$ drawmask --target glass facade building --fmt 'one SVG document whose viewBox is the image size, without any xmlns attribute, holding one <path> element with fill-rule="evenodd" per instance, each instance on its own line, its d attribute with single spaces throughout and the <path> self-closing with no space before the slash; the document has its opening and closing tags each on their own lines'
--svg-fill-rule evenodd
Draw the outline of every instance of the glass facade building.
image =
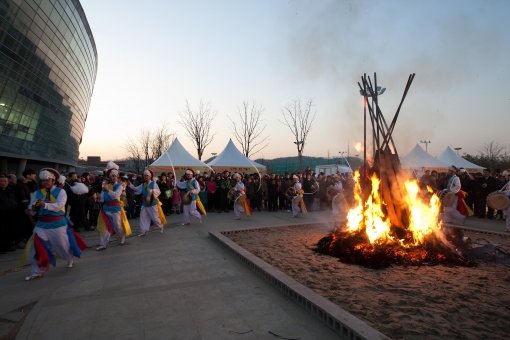
<svg viewBox="0 0 510 340">
<path fill-rule="evenodd" d="M 94 40 L 84 12 L 79 0 L 0 0 L 0 170 L 20 173 L 26 167 L 39 168 L 47 166 L 68 170 L 77 164 L 81 142 L 97 72 L 97 52 Z"/>
</svg>

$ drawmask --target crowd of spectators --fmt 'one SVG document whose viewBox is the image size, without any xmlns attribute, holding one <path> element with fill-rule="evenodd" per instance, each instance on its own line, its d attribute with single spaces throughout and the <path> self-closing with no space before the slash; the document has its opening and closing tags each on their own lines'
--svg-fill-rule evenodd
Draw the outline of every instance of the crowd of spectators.
<svg viewBox="0 0 510 340">
<path fill-rule="evenodd" d="M 257 173 L 247 174 L 242 173 L 242 180 L 246 189 L 246 195 L 253 211 L 290 211 L 291 199 L 286 193 L 293 183 L 292 174 L 287 172 L 283 175 L 271 174 L 261 175 Z M 236 185 L 232 177 L 233 173 L 225 171 L 221 173 L 198 172 L 195 176 L 199 183 L 201 191 L 199 195 L 201 201 L 208 213 L 229 213 L 233 208 L 228 196 L 229 191 Z M 334 183 L 334 177 L 321 174 L 316 176 L 310 170 L 299 174 L 303 186 L 305 203 L 310 211 L 330 208 L 331 199 L 327 194 L 326 189 Z M 181 212 L 180 204 L 182 192 L 174 185 L 174 175 L 170 173 L 162 173 L 157 182 L 162 194 L 160 198 L 163 204 L 164 213 L 171 214 Z M 339 174 L 345 183 L 344 187 L 352 189 L 354 183 L 352 176 Z M 185 181 L 183 177 L 178 181 Z"/>
<path fill-rule="evenodd" d="M 34 221 L 26 212 L 31 196 L 38 187 L 37 173 L 32 169 L 27 169 L 19 179 L 13 174 L 0 174 L 0 254 L 22 248 L 32 233 Z M 65 182 L 61 183 L 68 196 L 66 208 L 72 226 L 76 231 L 96 229 L 100 206 L 98 197 L 102 187 L 103 176 L 86 172 L 79 174 L 70 171 L 66 176 Z M 287 190 L 293 185 L 293 172 L 280 175 L 274 173 L 261 175 L 257 173 L 247 174 L 242 173 L 242 178 L 251 207 L 254 212 L 268 211 L 273 212 L 279 211 L 290 212 L 292 199 L 287 194 Z M 303 199 L 309 211 L 331 209 L 331 198 L 327 190 L 337 181 L 341 181 L 347 203 L 353 201 L 354 181 L 351 174 L 326 175 L 322 173 L 316 174 L 309 169 L 298 174 L 304 191 Z M 466 202 L 479 218 L 496 218 L 503 219 L 502 213 L 488 208 L 486 204 L 487 194 L 500 189 L 505 184 L 500 171 L 496 171 L 494 177 L 488 169 L 480 173 L 470 174 L 460 168 L 459 175 L 463 189 L 467 194 Z M 229 213 L 233 208 L 233 204 L 229 200 L 228 194 L 235 184 L 231 172 L 213 173 L 196 171 L 196 176 L 201 188 L 199 196 L 208 213 Z M 156 180 L 161 192 L 160 199 L 164 213 L 168 215 L 182 213 L 182 196 L 185 192 L 177 188 L 174 173 L 160 173 Z M 139 218 L 141 204 L 140 199 L 127 185 L 121 197 L 128 219 Z M 425 191 L 427 186 L 436 191 L 445 188 L 448 178 L 446 174 L 427 170 L 419 180 L 421 186 Z M 121 181 L 139 185 L 143 181 L 142 177 L 134 174 L 120 173 Z M 77 187 L 77 183 L 82 183 L 88 190 L 79 192 L 72 189 Z M 186 181 L 183 176 L 177 181 Z"/>
<path fill-rule="evenodd" d="M 501 170 L 497 169 L 493 175 L 489 169 L 485 169 L 481 172 L 469 173 L 463 168 L 459 168 L 457 172 L 461 183 L 461 190 L 467 193 L 465 201 L 469 208 L 473 211 L 475 216 L 479 218 L 498 219 L 504 219 L 502 211 L 496 211 L 487 206 L 487 196 L 493 192 L 502 189 L 506 182 Z M 436 192 L 445 188 L 449 179 L 446 173 L 439 173 L 436 171 L 430 171 L 428 169 L 420 179 L 420 185 L 422 189 L 426 190 L 427 185 Z"/>
</svg>

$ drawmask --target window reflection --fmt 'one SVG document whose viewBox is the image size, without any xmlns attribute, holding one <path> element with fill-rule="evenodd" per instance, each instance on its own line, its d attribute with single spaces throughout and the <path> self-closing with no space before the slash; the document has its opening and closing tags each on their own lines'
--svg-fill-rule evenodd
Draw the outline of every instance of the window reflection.
<svg viewBox="0 0 510 340">
<path fill-rule="evenodd" d="M 7 29 L 0 31 L 0 49 L 3 54 L 0 69 L 0 157 L 2 153 L 17 154 L 21 158 L 45 159 L 49 162 L 74 165 L 78 158 L 78 148 L 82 137 L 97 69 L 97 53 L 83 11 L 79 2 L 59 1 L 29 1 L 4 0 L 0 17 Z"/>
</svg>

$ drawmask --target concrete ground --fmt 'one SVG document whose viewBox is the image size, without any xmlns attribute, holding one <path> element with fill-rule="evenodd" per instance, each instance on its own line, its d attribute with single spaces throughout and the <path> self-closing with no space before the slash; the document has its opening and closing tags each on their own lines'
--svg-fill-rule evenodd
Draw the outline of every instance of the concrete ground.
<svg viewBox="0 0 510 340">
<path fill-rule="evenodd" d="M 29 267 L 19 268 L 17 262 L 21 256 L 21 251 L 0 255 L 0 288 L 2 295 L 0 302 L 0 338 L 39 339 L 275 339 L 279 338 L 320 339 L 333 339 L 338 337 L 320 321 L 283 296 L 268 283 L 251 271 L 207 234 L 212 230 L 216 231 L 328 221 L 330 212 L 313 212 L 296 219 L 286 212 L 257 212 L 248 220 L 235 221 L 232 213 L 212 213 L 203 219 L 205 223 L 180 226 L 182 215 L 170 215 L 164 234 L 154 231 L 144 238 L 130 237 L 127 246 L 120 247 L 115 240 L 107 250 L 100 252 L 90 249 L 85 251 L 81 259 L 76 260 L 74 269 L 66 269 L 62 260 L 42 278 L 29 282 L 22 281 L 29 273 Z M 484 220 L 469 217 L 464 226 L 486 231 L 504 231 L 504 221 Z M 98 237 L 96 232 L 82 232 L 89 246 L 96 246 Z M 135 235 L 138 228 L 138 219 L 131 222 Z"/>
<path fill-rule="evenodd" d="M 278 336 L 289 338 L 312 339 L 333 339 L 338 337 L 321 322 L 296 304 L 280 295 L 278 291 L 247 268 L 218 243 L 208 236 L 209 230 L 225 230 L 307 222 L 327 218 L 325 213 L 312 213 L 296 220 L 287 212 L 271 213 L 256 213 L 247 221 L 233 219 L 233 213 L 211 214 L 204 218 L 204 223 L 180 227 L 181 215 L 171 215 L 164 233 L 152 232 L 144 238 L 130 237 L 127 246 L 120 247 L 115 240 L 107 250 L 100 252 L 90 249 L 84 252 L 81 259 L 76 260 L 74 268 L 68 270 L 62 260 L 42 278 L 29 282 L 22 281 L 29 272 L 29 268 L 15 269 L 21 251 L 0 256 L 0 287 L 2 294 L 0 305 L 0 336 L 7 335 L 14 326 L 20 326 L 17 339 L 103 339 L 107 338 L 144 339 L 274 339 Z M 97 232 L 83 232 L 89 246 L 97 245 Z M 28 314 L 19 307 L 27 306 L 37 301 Z M 136 234 L 138 220 L 132 220 L 132 226 Z"/>
</svg>

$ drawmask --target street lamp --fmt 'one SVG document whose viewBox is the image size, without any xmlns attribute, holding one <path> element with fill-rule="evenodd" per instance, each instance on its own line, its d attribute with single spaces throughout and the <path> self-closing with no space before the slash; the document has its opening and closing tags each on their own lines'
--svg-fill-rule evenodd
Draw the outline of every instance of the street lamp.
<svg viewBox="0 0 510 340">
<path fill-rule="evenodd" d="M 432 142 L 429 140 L 422 140 L 419 142 L 425 144 L 426 152 L 428 152 L 428 144 Z"/>
<path fill-rule="evenodd" d="M 457 155 L 459 156 L 459 150 L 463 149 L 461 148 L 463 147 L 455 147 L 454 150 L 456 150 Z"/>
<path fill-rule="evenodd" d="M 299 166 L 299 171 L 303 170 L 302 169 L 302 146 L 304 142 L 303 140 L 299 141 L 292 142 L 297 145 L 298 150 Z M 300 147 L 301 144 L 301 149 Z"/>
<path fill-rule="evenodd" d="M 346 160 L 345 156 L 344 155 L 348 153 L 344 151 L 339 151 L 340 157 L 342 159 Z"/>
<path fill-rule="evenodd" d="M 385 91 L 387 89 L 380 86 L 377 86 L 374 92 L 374 97 L 369 91 L 361 89 L 360 88 L 360 92 L 361 96 L 369 98 L 373 99 L 372 100 L 372 107 L 375 111 L 374 114 L 378 116 L 378 112 L 375 106 L 375 97 L 382 95 Z M 365 127 L 364 136 L 365 143 L 364 144 L 364 148 L 366 151 L 366 104 L 364 100 L 363 104 L 364 114 L 364 123 Z M 374 153 L 375 156 L 375 141 L 373 141 Z M 377 130 L 377 138 L 379 141 L 379 130 Z M 364 156 L 366 159 L 366 153 L 365 151 Z"/>
<path fill-rule="evenodd" d="M 349 157 L 348 154 L 348 152 L 343 151 L 339 151 L 339 153 L 345 162 L 345 165 L 350 168 L 352 169 L 350 164 L 348 158 L 347 158 L 343 155 L 347 154 L 347 157 Z M 356 156 L 358 156 L 357 154 Z"/>
<path fill-rule="evenodd" d="M 377 94 L 377 95 L 381 95 L 385 92 L 386 88 L 382 88 L 381 86 L 377 86 L 376 90 Z M 368 91 L 360 90 L 360 94 L 363 96 L 365 96 L 365 91 L 367 97 L 371 97 L 371 95 Z"/>
</svg>

